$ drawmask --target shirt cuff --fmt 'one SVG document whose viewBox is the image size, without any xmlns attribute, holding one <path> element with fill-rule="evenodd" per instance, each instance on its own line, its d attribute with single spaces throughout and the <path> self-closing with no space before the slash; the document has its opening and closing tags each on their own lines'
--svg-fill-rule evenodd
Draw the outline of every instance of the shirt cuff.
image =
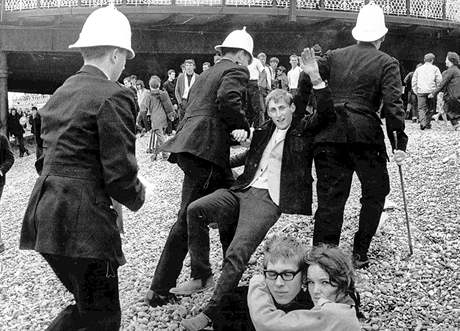
<svg viewBox="0 0 460 331">
<path fill-rule="evenodd" d="M 322 89 L 326 87 L 326 84 L 323 80 L 321 83 L 314 85 L 313 84 L 313 89 L 318 90 L 318 89 Z"/>
</svg>

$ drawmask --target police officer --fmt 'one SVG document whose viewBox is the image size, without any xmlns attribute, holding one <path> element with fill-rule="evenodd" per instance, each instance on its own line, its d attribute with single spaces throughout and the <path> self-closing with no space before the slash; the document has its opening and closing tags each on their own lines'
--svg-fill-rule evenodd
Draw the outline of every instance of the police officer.
<svg viewBox="0 0 460 331">
<path fill-rule="evenodd" d="M 125 261 L 121 246 L 120 235 L 116 222 L 117 214 L 112 205 L 111 198 L 126 206 L 135 212 L 144 204 L 145 190 L 137 175 L 138 168 L 135 155 L 135 123 L 138 107 L 133 91 L 117 83 L 128 59 L 132 59 L 135 54 L 131 47 L 131 31 L 129 20 L 112 5 L 94 11 L 86 20 L 77 42 L 68 47 L 78 49 L 83 57 L 84 65 L 76 74 L 67 79 L 40 111 L 42 122 L 43 156 L 35 163 L 40 176 L 35 183 L 23 221 L 20 243 L 20 249 L 33 249 L 41 253 L 65 287 L 74 295 L 75 303 L 64 309 L 51 324 L 48 330 L 118 330 L 121 322 L 117 270 Z"/>
<path fill-rule="evenodd" d="M 322 242 L 338 245 L 343 221 L 344 207 L 350 191 L 353 173 L 356 172 L 361 183 L 362 193 L 361 202 L 362 206 L 359 219 L 359 228 L 355 235 L 353 249 L 355 266 L 360 269 L 370 264 L 367 255 L 371 241 L 377 229 L 386 196 L 389 192 L 389 178 L 386 164 L 387 158 L 383 132 L 377 111 L 383 102 L 382 113 L 385 117 L 388 136 L 395 152 L 395 161 L 400 162 L 404 161 L 407 137 L 404 131 L 404 114 L 401 97 L 401 79 L 398 60 L 379 50 L 388 30 L 385 25 L 383 10 L 372 2 L 362 7 L 352 34 L 358 44 L 328 52 L 321 62 L 330 87 L 337 115 L 337 121 L 330 124 L 316 136 L 314 157 L 318 181 L 317 185 L 318 207 L 315 217 L 313 243 L 317 244 Z M 397 134 L 398 146 L 393 140 L 393 131 Z"/>
</svg>

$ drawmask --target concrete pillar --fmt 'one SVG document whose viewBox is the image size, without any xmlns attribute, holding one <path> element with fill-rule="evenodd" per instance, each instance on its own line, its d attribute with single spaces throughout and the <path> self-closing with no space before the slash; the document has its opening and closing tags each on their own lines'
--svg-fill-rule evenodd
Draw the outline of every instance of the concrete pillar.
<svg viewBox="0 0 460 331">
<path fill-rule="evenodd" d="M 7 87 L 8 74 L 7 57 L 6 52 L 0 51 L 0 131 L 6 135 L 7 122 L 8 110 L 8 85 Z"/>
</svg>

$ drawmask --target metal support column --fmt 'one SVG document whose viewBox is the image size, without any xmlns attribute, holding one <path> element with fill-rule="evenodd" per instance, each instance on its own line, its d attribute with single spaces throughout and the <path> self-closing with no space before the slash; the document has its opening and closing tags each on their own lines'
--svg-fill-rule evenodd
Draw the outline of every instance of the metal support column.
<svg viewBox="0 0 460 331">
<path fill-rule="evenodd" d="M 7 124 L 8 110 L 8 88 L 7 84 L 8 76 L 7 55 L 6 52 L 0 51 L 0 131 L 6 135 Z"/>
<path fill-rule="evenodd" d="M 297 0 L 291 0 L 289 6 L 289 22 L 296 22 L 297 18 Z"/>
</svg>

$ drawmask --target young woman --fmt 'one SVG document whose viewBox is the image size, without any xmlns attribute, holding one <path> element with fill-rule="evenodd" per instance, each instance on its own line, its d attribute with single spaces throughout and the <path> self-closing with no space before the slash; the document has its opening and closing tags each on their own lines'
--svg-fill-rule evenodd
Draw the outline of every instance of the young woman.
<svg viewBox="0 0 460 331">
<path fill-rule="evenodd" d="M 340 249 L 323 246 L 313 248 L 310 254 L 304 260 L 298 260 L 296 241 L 292 239 L 277 239 L 271 245 L 273 254 L 266 250 L 264 276 L 260 275 L 255 276 L 250 280 L 248 295 L 248 306 L 252 321 L 257 331 L 275 331 L 279 330 L 288 331 L 304 331 L 308 330 L 323 331 L 337 330 L 350 331 L 360 330 L 360 325 L 357 317 L 359 313 L 356 308 L 359 304 L 354 285 L 353 269 L 350 260 Z M 313 309 L 303 308 L 285 309 L 290 306 L 295 306 L 299 297 L 303 294 L 302 285 L 305 278 L 310 297 L 314 305 Z M 284 246 L 292 249 L 278 249 Z M 280 254 L 275 251 L 290 252 Z M 307 266 L 303 267 L 304 261 Z"/>
</svg>

